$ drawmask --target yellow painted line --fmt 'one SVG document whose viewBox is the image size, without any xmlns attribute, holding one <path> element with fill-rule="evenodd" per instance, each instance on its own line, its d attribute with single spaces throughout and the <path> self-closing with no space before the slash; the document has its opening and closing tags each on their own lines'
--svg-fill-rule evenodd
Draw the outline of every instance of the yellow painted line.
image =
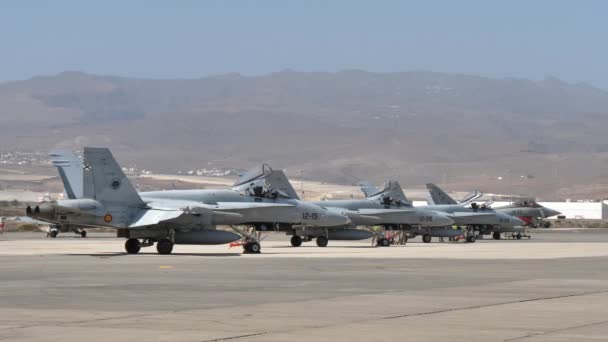
<svg viewBox="0 0 608 342">
<path fill-rule="evenodd" d="M 171 265 L 170 265 L 161 265 L 160 264 L 159 269 L 171 269 L 175 267 Z"/>
</svg>

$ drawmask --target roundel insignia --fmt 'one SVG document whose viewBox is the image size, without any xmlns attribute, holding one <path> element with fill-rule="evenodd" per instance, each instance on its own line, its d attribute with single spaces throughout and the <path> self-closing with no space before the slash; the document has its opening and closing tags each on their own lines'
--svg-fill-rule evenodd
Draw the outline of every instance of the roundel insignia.
<svg viewBox="0 0 608 342">
<path fill-rule="evenodd" d="M 110 184 L 112 188 L 112 189 L 116 190 L 121 187 L 121 183 L 120 179 L 116 178 L 113 178 Z"/>
<path fill-rule="evenodd" d="M 106 223 L 110 223 L 113 219 L 112 215 L 111 214 L 107 214 L 104 216 L 104 220 Z"/>
</svg>

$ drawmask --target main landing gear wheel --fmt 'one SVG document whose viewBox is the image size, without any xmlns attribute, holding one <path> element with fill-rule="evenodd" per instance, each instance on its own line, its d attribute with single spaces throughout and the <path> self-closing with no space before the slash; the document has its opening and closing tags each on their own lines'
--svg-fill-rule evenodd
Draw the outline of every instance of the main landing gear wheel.
<svg viewBox="0 0 608 342">
<path fill-rule="evenodd" d="M 50 230 L 49 236 L 52 238 L 56 238 L 58 234 L 58 231 L 56 230 L 52 230 L 51 232 Z"/>
<path fill-rule="evenodd" d="M 430 243 L 432 241 L 432 237 L 428 234 L 424 234 L 426 235 L 423 235 L 422 240 L 424 243 Z"/>
<path fill-rule="evenodd" d="M 472 236 L 468 236 L 466 239 L 466 241 L 470 243 L 474 243 L 476 240 L 476 239 L 475 235 L 470 235 Z"/>
<path fill-rule="evenodd" d="M 130 238 L 125 243 L 125 249 L 128 254 L 136 254 L 140 251 L 141 247 L 141 245 L 138 239 Z"/>
<path fill-rule="evenodd" d="M 383 247 L 387 247 L 390 246 L 390 242 L 389 240 L 385 238 L 382 238 L 377 241 L 377 246 Z"/>
<path fill-rule="evenodd" d="M 259 243 L 255 242 L 248 242 L 243 245 L 244 251 L 244 253 L 259 254 L 261 251 L 261 247 Z"/>
<path fill-rule="evenodd" d="M 519 240 L 521 240 L 522 236 L 521 233 L 517 233 L 516 235 L 516 239 Z"/>
<path fill-rule="evenodd" d="M 86 238 L 87 234 L 88 233 L 84 230 L 83 229 L 80 233 L 80 234 L 82 238 Z"/>
<path fill-rule="evenodd" d="M 297 235 L 295 235 L 291 237 L 291 245 L 294 247 L 300 247 L 302 245 L 303 239 L 299 236 Z"/>
<path fill-rule="evenodd" d="M 501 238 L 501 236 L 500 232 L 493 232 L 493 239 L 498 240 L 502 239 Z"/>
<path fill-rule="evenodd" d="M 156 249 L 157 247 L 157 252 L 162 255 L 166 255 L 171 254 L 173 248 L 173 244 L 170 240 L 166 239 L 161 239 L 161 240 L 157 242 Z"/>
<path fill-rule="evenodd" d="M 326 247 L 328 245 L 328 241 L 327 237 L 323 236 L 318 236 L 316 240 L 316 243 L 318 247 Z"/>
</svg>

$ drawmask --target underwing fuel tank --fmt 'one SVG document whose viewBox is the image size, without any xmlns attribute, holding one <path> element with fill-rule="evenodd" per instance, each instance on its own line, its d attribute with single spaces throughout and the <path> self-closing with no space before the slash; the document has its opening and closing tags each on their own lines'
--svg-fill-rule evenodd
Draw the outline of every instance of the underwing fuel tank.
<svg viewBox="0 0 608 342">
<path fill-rule="evenodd" d="M 328 232 L 328 240 L 362 240 L 371 238 L 374 234 L 369 231 L 357 229 L 345 229 L 341 230 L 332 230 Z"/>
<path fill-rule="evenodd" d="M 465 233 L 464 231 L 460 229 L 444 228 L 433 228 L 435 229 L 430 229 L 426 230 L 420 234 L 427 234 L 433 237 L 454 237 L 464 235 Z"/>
<path fill-rule="evenodd" d="M 175 244 L 192 245 L 211 245 L 226 244 L 240 239 L 240 236 L 235 233 L 227 231 L 219 230 L 201 230 L 199 231 L 176 231 L 174 236 L 175 240 Z"/>
</svg>

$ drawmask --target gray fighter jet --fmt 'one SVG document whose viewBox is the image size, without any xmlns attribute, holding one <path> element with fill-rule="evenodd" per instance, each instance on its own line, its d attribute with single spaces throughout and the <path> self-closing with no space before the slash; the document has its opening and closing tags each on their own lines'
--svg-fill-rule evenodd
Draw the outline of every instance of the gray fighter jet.
<svg viewBox="0 0 608 342">
<path fill-rule="evenodd" d="M 455 221 L 457 225 L 466 227 L 466 235 L 467 241 L 471 242 L 475 241 L 476 232 L 482 235 L 487 235 L 492 234 L 494 237 L 504 232 L 511 232 L 521 234 L 525 222 L 514 216 L 493 209 L 488 205 L 484 204 L 480 205 L 472 201 L 481 196 L 466 196 L 470 198 L 460 203 L 456 201 L 434 184 L 428 183 L 426 186 L 429 191 L 432 205 L 424 207 L 444 211 L 449 214 Z M 423 236 L 423 241 L 430 241 L 430 236 Z"/>
<path fill-rule="evenodd" d="M 535 228 L 542 226 L 549 229 L 551 225 L 549 221 L 543 221 L 544 219 L 562 214 L 555 210 L 542 206 L 533 199 L 525 198 L 519 198 L 509 205 L 493 208 L 498 212 L 517 217 L 525 222 L 525 226 L 529 226 Z M 456 204 L 467 205 L 484 195 L 477 190 L 469 194 L 462 200 L 457 202 L 449 196 L 442 190 L 430 182 L 427 186 L 430 196 L 430 201 L 435 204 Z M 495 239 L 500 239 L 500 234 L 492 234 Z"/>
<path fill-rule="evenodd" d="M 526 225 L 535 228 L 541 226 L 547 228 L 551 228 L 551 223 L 548 221 L 543 221 L 547 218 L 556 216 L 561 214 L 560 212 L 543 206 L 538 203 L 533 199 L 519 199 L 508 205 L 500 207 L 496 207 L 495 210 L 499 212 L 518 217 L 526 223 Z M 494 235 L 494 238 L 500 238 L 500 235 Z"/>
<path fill-rule="evenodd" d="M 235 241 L 245 235 L 244 251 L 251 253 L 260 253 L 260 244 L 254 236 L 236 226 L 243 225 L 261 227 L 265 225 L 280 227 L 285 224 L 289 229 L 297 226 L 312 227 L 326 227 L 343 226 L 351 222 L 349 218 L 341 214 L 315 205 L 290 198 L 280 189 L 265 188 L 250 179 L 230 189 L 208 190 L 179 190 L 137 193 L 107 148 L 84 148 L 84 167 L 82 177 L 82 198 L 43 203 L 26 209 L 27 215 L 44 221 L 59 224 L 70 224 L 88 227 L 110 227 L 119 229 L 119 235 L 127 238 L 125 248 L 128 253 L 138 253 L 141 247 L 155 246 L 160 254 L 171 254 L 174 244 L 222 244 Z M 240 234 L 215 229 L 216 225 L 228 225 Z"/>
<path fill-rule="evenodd" d="M 359 220 L 355 217 L 351 217 L 353 224 L 362 226 L 367 225 L 375 225 L 383 227 L 384 230 L 389 230 L 408 231 L 422 227 L 429 229 L 436 227 L 443 227 L 450 226 L 455 222 L 449 216 L 442 212 L 423 208 L 416 208 L 411 205 L 401 190 L 400 184 L 396 181 L 387 181 L 383 189 L 379 191 L 367 182 L 361 185 L 364 190 L 366 195 L 366 199 L 340 200 L 329 200 L 314 202 L 314 203 L 327 208 L 333 208 L 336 210 L 345 210 L 366 217 L 375 217 L 375 222 L 367 222 L 363 219 Z M 377 240 L 378 246 L 387 246 L 391 243 L 381 234 Z"/>
<path fill-rule="evenodd" d="M 344 240 L 351 240 L 366 239 L 375 235 L 368 230 L 356 229 L 352 222 L 348 225 L 338 226 L 331 225 L 323 226 L 313 224 L 297 225 L 268 221 L 274 218 L 260 219 L 260 222 L 248 222 L 257 232 L 272 231 L 282 231 L 292 236 L 291 244 L 298 247 L 304 240 L 309 241 L 315 237 L 318 246 L 323 247 L 327 246 L 329 239 Z M 268 164 L 264 164 L 260 167 L 253 168 L 241 175 L 233 185 L 232 189 L 243 195 L 251 197 L 257 202 L 266 197 L 273 198 L 292 199 L 303 206 L 310 205 L 301 201 L 284 173 L 279 170 L 273 170 Z M 198 199 L 208 204 L 217 202 L 217 192 L 223 193 L 227 190 L 205 189 L 204 190 L 162 191 L 138 193 L 145 198 L 164 199 L 183 199 L 187 200 Z M 70 183 L 70 187 L 76 189 L 83 188 L 74 183 L 81 181 L 82 177 L 61 169 L 70 164 L 75 165 L 82 165 L 81 161 L 74 153 L 67 151 L 62 151 L 53 153 L 53 162 L 60 170 L 60 175 L 69 175 L 61 178 L 66 183 Z M 345 216 L 350 220 L 355 220 L 359 223 L 371 224 L 377 222 L 378 218 L 361 215 L 351 211 L 332 208 L 327 209 L 322 208 L 339 217 Z M 314 213 L 309 219 L 316 220 Z M 76 171 L 82 168 L 76 167 Z"/>
<path fill-rule="evenodd" d="M 478 206 L 473 203 L 470 208 L 460 204 L 432 205 L 422 206 L 417 208 L 435 212 L 439 212 L 443 213 L 453 221 L 458 227 L 465 227 L 464 231 L 450 227 L 440 227 L 436 228 L 422 227 L 414 227 L 410 231 L 414 236 L 421 235 L 425 243 L 431 242 L 433 236 L 442 237 L 449 237 L 464 234 L 468 242 L 476 242 L 476 233 L 483 234 L 488 234 L 493 231 L 513 231 L 524 223 L 517 218 L 501 213 L 499 213 L 486 206 Z M 365 184 L 360 187 L 364 193 L 368 198 L 370 191 L 370 184 Z M 398 188 L 399 193 L 404 194 L 398 183 L 394 182 L 394 186 Z M 403 195 L 401 200 L 411 205 L 411 202 Z"/>
<path fill-rule="evenodd" d="M 328 239 L 335 240 L 361 240 L 371 238 L 376 234 L 378 246 L 389 246 L 390 242 L 382 233 L 371 229 L 360 229 L 356 227 L 367 226 L 380 226 L 387 230 L 403 230 L 411 226 L 421 226 L 430 227 L 451 225 L 453 221 L 443 213 L 433 212 L 411 207 L 400 199 L 405 195 L 391 192 L 395 188 L 391 182 L 384 191 L 375 191 L 369 199 L 353 200 L 318 201 L 313 203 L 329 210 L 349 217 L 351 223 L 342 227 L 301 227 L 292 232 L 291 245 L 298 248 L 303 243 L 315 239 L 318 246 L 325 247 L 328 243 Z M 282 171 L 272 171 L 258 177 L 256 181 L 262 181 L 273 188 L 286 189 L 285 194 L 295 199 L 300 199 Z"/>
</svg>

